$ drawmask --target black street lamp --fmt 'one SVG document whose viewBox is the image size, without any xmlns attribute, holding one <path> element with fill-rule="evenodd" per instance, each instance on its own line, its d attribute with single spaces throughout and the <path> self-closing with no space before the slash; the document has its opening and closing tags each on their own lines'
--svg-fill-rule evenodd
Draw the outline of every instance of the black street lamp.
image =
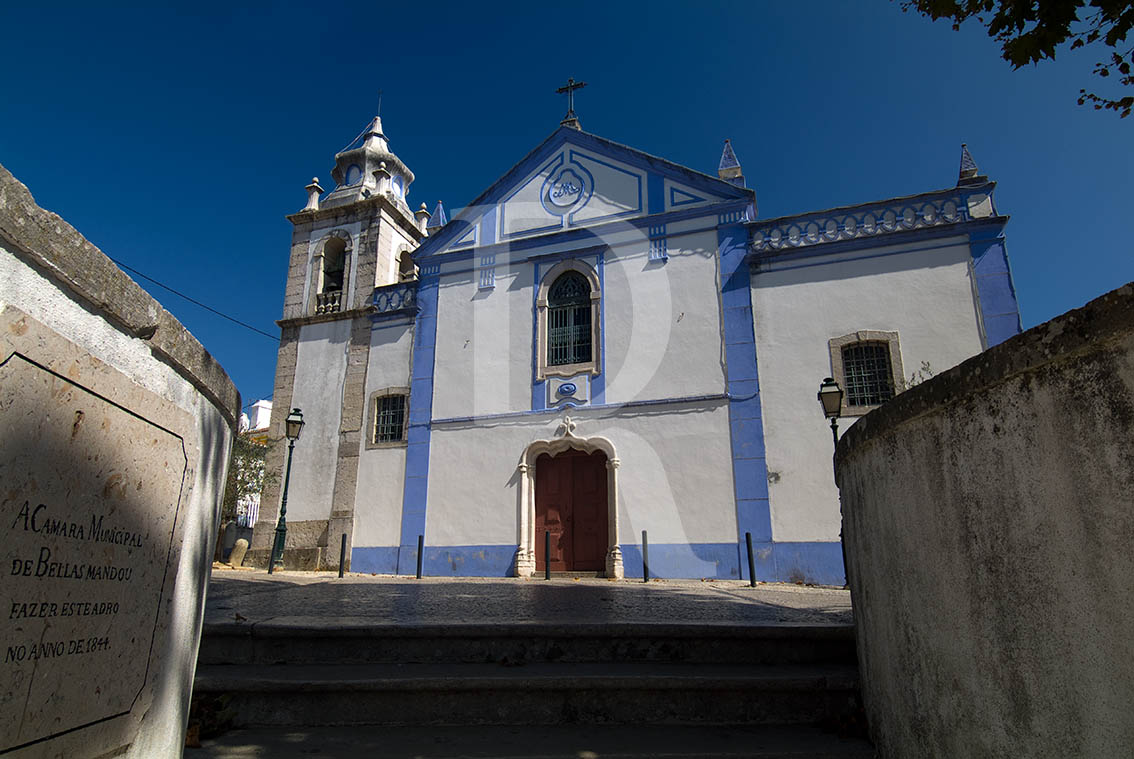
<svg viewBox="0 0 1134 759">
<path fill-rule="evenodd" d="M 818 399 L 822 406 L 825 417 L 830 419 L 833 438 L 836 449 L 838 444 L 838 419 L 840 415 L 844 392 L 836 381 L 829 377 L 823 380 L 818 393 Z M 844 520 L 840 498 L 840 544 L 844 569 L 844 575 L 846 583 L 845 587 L 849 587 L 849 568 L 847 564 L 844 537 Z"/>
<path fill-rule="evenodd" d="M 831 426 L 835 447 L 838 443 L 838 420 L 841 413 L 841 409 L 844 392 L 836 381 L 829 377 L 823 380 L 817 396 L 822 406 L 825 417 L 831 419 Z"/>
<path fill-rule="evenodd" d="M 283 568 L 283 555 L 286 538 L 286 508 L 292 458 L 295 443 L 299 438 L 304 422 L 300 409 L 294 408 L 285 420 L 285 435 L 289 441 L 288 453 L 279 518 L 275 532 L 275 539 L 268 567 L 269 574 L 277 568 Z"/>
</svg>

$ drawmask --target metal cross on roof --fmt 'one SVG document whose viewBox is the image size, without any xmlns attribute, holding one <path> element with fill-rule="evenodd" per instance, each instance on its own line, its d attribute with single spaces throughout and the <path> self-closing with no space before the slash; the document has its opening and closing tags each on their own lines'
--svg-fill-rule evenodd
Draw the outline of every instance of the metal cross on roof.
<svg viewBox="0 0 1134 759">
<path fill-rule="evenodd" d="M 587 86 L 585 82 L 576 82 L 573 77 L 568 79 L 568 81 L 566 85 L 555 90 L 557 94 L 567 94 L 568 98 L 568 111 L 560 125 L 569 126 L 577 129 L 581 128 L 577 117 L 573 108 L 573 96 L 574 90 Z"/>
</svg>

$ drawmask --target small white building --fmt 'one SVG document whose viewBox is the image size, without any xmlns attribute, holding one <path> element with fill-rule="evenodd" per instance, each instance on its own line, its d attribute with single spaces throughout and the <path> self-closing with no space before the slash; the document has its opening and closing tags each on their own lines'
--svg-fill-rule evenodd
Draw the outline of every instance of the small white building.
<svg viewBox="0 0 1134 759">
<path fill-rule="evenodd" d="M 831 467 L 832 437 L 815 396 L 822 379 L 832 375 L 846 391 L 843 427 L 921 376 L 946 369 L 1021 330 L 992 183 L 978 173 L 966 149 L 957 186 L 913 196 L 764 220 L 728 143 L 713 177 L 585 132 L 570 118 L 451 220 L 406 205 L 413 174 L 392 152 L 377 117 L 358 145 L 337 155 L 332 192 L 311 183 L 307 208 L 289 217 L 294 227 L 274 397 L 269 470 L 284 471 L 283 417 L 301 407 L 306 425 L 295 450 L 287 499 L 287 567 L 336 568 L 340 535 L 347 534 L 352 571 L 408 574 L 416 569 L 418 536 L 424 536 L 424 571 L 430 575 L 528 575 L 543 571 L 549 532 L 551 569 L 641 577 L 644 531 L 652 577 L 747 578 L 746 533 L 751 533 L 757 579 L 843 584 L 839 504 Z M 251 554 L 261 566 L 267 561 L 281 496 L 277 481 L 267 486 Z"/>
</svg>

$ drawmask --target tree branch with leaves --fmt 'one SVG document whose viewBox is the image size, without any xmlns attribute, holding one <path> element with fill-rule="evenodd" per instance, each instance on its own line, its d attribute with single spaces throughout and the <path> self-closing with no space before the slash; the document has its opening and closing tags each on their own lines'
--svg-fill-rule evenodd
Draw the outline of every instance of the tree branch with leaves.
<svg viewBox="0 0 1134 759">
<path fill-rule="evenodd" d="M 903 11 L 913 10 L 934 20 L 949 18 L 955 31 L 965 22 L 974 19 L 988 28 L 988 34 L 1001 44 L 1002 57 L 1016 69 L 1047 59 L 1054 60 L 1058 49 L 1065 46 L 1070 50 L 1091 46 L 1098 52 L 1102 46 L 1110 48 L 1103 60 L 1096 63 L 1093 73 L 1100 78 L 1116 82 L 1122 90 L 1110 97 L 1081 87 L 1078 99 L 1079 105 L 1092 104 L 1096 110 L 1113 110 L 1123 118 L 1129 116 L 1134 106 L 1134 83 L 1134 45 L 1126 41 L 1134 22 L 1134 3 L 1129 0 L 903 0 Z"/>
</svg>

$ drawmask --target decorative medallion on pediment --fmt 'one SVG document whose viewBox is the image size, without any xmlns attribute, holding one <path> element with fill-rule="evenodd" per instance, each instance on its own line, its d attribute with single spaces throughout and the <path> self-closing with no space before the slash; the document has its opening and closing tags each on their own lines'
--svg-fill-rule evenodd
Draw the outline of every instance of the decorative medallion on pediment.
<svg viewBox="0 0 1134 759">
<path fill-rule="evenodd" d="M 554 215 L 563 216 L 578 210 L 584 206 L 590 198 L 594 189 L 592 176 L 587 170 L 575 163 L 572 163 L 554 170 L 541 189 L 541 202 L 547 212 Z"/>
</svg>

